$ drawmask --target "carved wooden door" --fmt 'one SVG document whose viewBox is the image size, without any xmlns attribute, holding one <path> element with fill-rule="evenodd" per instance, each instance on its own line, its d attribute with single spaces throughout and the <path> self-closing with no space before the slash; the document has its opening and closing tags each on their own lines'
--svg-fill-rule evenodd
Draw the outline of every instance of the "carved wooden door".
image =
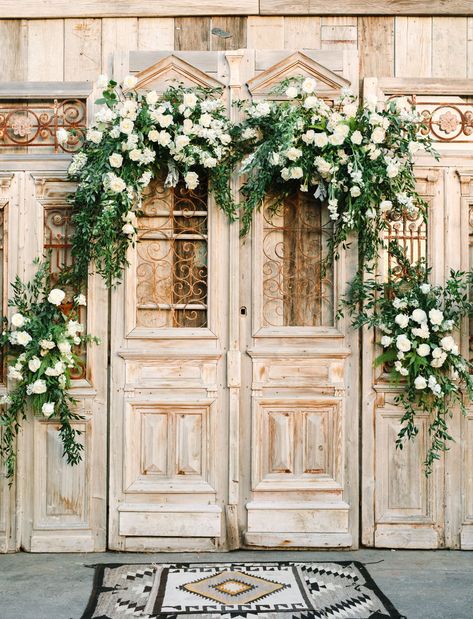
<svg viewBox="0 0 473 619">
<path fill-rule="evenodd" d="M 265 209 L 256 216 L 251 235 L 240 240 L 238 224 L 229 224 L 204 187 L 193 193 L 180 186 L 165 189 L 158 178 L 145 194 L 136 248 L 130 250 L 124 284 L 112 294 L 110 501 L 110 546 L 118 550 L 207 550 L 241 546 L 349 546 L 357 544 L 357 337 L 334 315 L 338 296 L 355 266 L 356 250 L 341 259 L 323 278 L 320 265 L 326 253 L 327 209 L 309 197 L 294 195 L 274 217 Z M 163 90 L 166 80 L 177 78 L 187 84 L 223 85 L 225 100 L 266 95 L 273 84 L 299 72 L 319 80 L 318 91 L 330 100 L 348 83 L 343 56 L 327 52 L 294 53 L 241 50 L 232 52 L 185 52 L 171 56 L 158 52 L 138 52 L 116 62 L 117 77 L 128 71 L 138 74 L 138 88 Z M 232 189 L 238 195 L 236 177 Z"/>
<path fill-rule="evenodd" d="M 372 369 L 373 360 L 377 351 L 373 333 L 366 332 L 363 341 L 363 452 L 362 542 L 369 546 L 400 548 L 439 548 L 443 547 L 472 549 L 473 545 L 473 474 L 472 409 L 464 419 L 456 408 L 447 423 L 454 439 L 449 449 L 434 466 L 431 477 L 424 476 L 423 464 L 430 437 L 427 431 L 429 420 L 425 414 L 416 416 L 420 434 L 400 452 L 395 445 L 401 412 L 393 403 L 398 388 L 389 383 L 382 368 Z M 468 119 L 472 115 L 471 85 L 461 80 L 413 79 L 393 79 L 365 79 L 365 94 L 375 95 L 380 99 L 399 96 L 410 97 L 424 117 L 429 132 L 440 155 L 439 161 L 425 157 L 418 157 L 417 174 L 417 189 L 429 205 L 427 225 L 419 219 L 406 217 L 392 222 L 390 233 L 406 250 L 412 261 L 424 256 L 432 270 L 431 279 L 434 284 L 444 284 L 451 268 L 466 270 L 473 268 L 471 249 L 471 211 L 473 202 L 471 157 L 473 145 Z M 459 339 L 463 355 L 471 357 L 471 327 L 466 320 Z"/>
</svg>

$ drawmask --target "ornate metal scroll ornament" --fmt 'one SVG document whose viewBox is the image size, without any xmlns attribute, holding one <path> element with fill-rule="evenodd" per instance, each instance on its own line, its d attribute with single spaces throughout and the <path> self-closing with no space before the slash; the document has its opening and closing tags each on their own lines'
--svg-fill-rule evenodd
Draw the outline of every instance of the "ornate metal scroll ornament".
<svg viewBox="0 0 473 619">
<path fill-rule="evenodd" d="M 16 102 L 4 101 L 0 102 L 0 149 L 19 147 L 41 147 L 51 149 L 56 153 L 64 152 L 71 153 L 79 150 L 84 142 L 87 122 L 86 105 L 84 100 L 72 99 L 61 100 L 56 99 L 49 101 L 32 101 Z M 61 129 L 67 130 L 69 136 L 66 142 L 59 142 L 57 133 Z"/>
</svg>

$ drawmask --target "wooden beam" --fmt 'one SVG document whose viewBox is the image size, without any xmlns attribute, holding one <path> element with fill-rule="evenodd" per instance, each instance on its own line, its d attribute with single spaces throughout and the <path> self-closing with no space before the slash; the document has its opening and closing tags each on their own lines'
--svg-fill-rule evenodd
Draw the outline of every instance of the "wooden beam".
<svg viewBox="0 0 473 619">
<path fill-rule="evenodd" d="M 56 0 L 52 2 L 48 0 L 0 0 L 0 18 L 4 19 L 13 18 L 43 18 L 126 17 L 156 17 L 201 15 L 205 16 L 214 15 L 256 15 L 259 11 L 259 0 L 239 0 L 234 3 L 223 0 L 83 0 Z"/>
<path fill-rule="evenodd" d="M 337 0 L 337 2 L 328 2 L 324 0 L 260 0 L 260 14 L 265 15 L 303 15 L 392 15 L 472 15 L 472 5 L 471 0 Z"/>
</svg>

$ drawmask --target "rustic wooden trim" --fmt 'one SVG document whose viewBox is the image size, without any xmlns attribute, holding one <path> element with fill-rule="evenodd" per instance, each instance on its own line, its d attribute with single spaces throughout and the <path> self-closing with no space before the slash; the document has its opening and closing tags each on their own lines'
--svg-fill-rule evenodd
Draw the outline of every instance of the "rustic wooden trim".
<svg viewBox="0 0 473 619">
<path fill-rule="evenodd" d="M 0 0 L 0 15 L 2 19 L 17 18 L 40 18 L 119 17 L 152 17 L 214 15 L 257 15 L 259 11 L 259 0 L 240 0 L 236 3 L 231 3 L 224 0 L 207 0 L 203 3 L 199 0 L 175 0 L 171 2 L 163 0 L 129 0 L 125 3 L 121 0 L 77 0 L 73 2 L 66 0 L 56 0 L 52 2 L 45 0 L 23 0 L 19 2 L 15 0 Z"/>
<path fill-rule="evenodd" d="M 289 3 L 285 0 L 260 0 L 260 15 L 267 15 L 471 15 L 471 3 L 467 0 L 416 0 L 339 0 L 335 3 L 329 3 L 324 0 L 293 0 Z"/>
<path fill-rule="evenodd" d="M 0 99 L 26 99 L 33 98 L 50 99 L 70 97 L 87 98 L 92 93 L 92 84 L 89 82 L 65 82 L 61 81 L 53 82 L 26 82 L 0 82 Z"/>
</svg>

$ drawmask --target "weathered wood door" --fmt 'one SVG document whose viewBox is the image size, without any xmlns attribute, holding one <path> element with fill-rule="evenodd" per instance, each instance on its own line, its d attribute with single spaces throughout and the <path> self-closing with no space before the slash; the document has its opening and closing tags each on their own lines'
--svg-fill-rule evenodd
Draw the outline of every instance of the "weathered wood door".
<svg viewBox="0 0 473 619">
<path fill-rule="evenodd" d="M 248 546 L 351 546 L 357 544 L 357 484 L 358 364 L 357 336 L 335 317 L 337 300 L 355 267 L 356 248 L 342 257 L 324 278 L 321 271 L 328 221 L 326 209 L 310 198 L 294 195 L 274 217 L 265 208 L 256 216 L 251 235 L 239 241 L 239 224 L 229 224 L 204 187 L 192 193 L 181 187 L 166 189 L 158 178 L 145 194 L 137 244 L 129 253 L 130 266 L 123 285 L 112 294 L 110 446 L 110 547 L 116 549 L 209 549 Z M 243 50 L 233 52 L 135 53 L 114 63 L 118 79 L 127 71 L 138 73 L 138 88 L 163 90 L 165 81 L 175 77 L 187 84 L 222 85 L 227 102 L 239 97 L 262 97 L 282 78 L 301 73 L 317 78 L 320 95 L 333 99 L 349 83 L 350 67 L 343 56 L 329 52 L 296 53 Z"/>
<path fill-rule="evenodd" d="M 73 425 L 83 433 L 80 439 L 84 443 L 83 461 L 74 468 L 63 460 L 57 420 L 29 414 L 17 439 L 17 470 L 13 486 L 9 488 L 7 479 L 0 477 L 0 550 L 7 551 L 22 549 L 34 552 L 104 551 L 106 544 L 106 364 L 107 346 L 106 293 L 98 277 L 90 277 L 87 292 L 88 307 L 81 317 L 89 332 L 101 338 L 102 346 L 89 347 L 85 352 L 82 375 L 75 377 L 72 392 L 85 419 Z M 61 265 L 70 263 L 71 225 L 67 197 L 74 187 L 66 178 L 70 155 L 58 147 L 53 128 L 57 123 L 77 122 L 79 135 L 85 130 L 91 85 L 77 83 L 70 85 L 50 83 L 46 86 L 36 83 L 27 85 L 13 84 L 3 87 L 1 100 L 2 136 L 0 143 L 0 214 L 1 248 L 0 269 L 3 300 L 2 314 L 7 312 L 6 301 L 11 292 L 10 285 L 17 275 L 28 280 L 35 272 L 34 259 L 50 251 L 52 280 Z M 8 383 L 2 362 L 0 392 L 4 393 Z"/>
<path fill-rule="evenodd" d="M 423 464 L 429 439 L 427 416 L 418 415 L 419 436 L 400 452 L 395 446 L 401 411 L 393 403 L 397 388 L 389 384 L 381 367 L 373 371 L 372 364 L 376 351 L 373 333 L 364 333 L 363 354 L 362 458 L 363 462 L 362 543 L 371 546 L 399 548 L 439 548 L 443 547 L 471 549 L 473 545 L 473 418 L 471 408 L 467 417 L 462 418 L 459 410 L 453 410 L 448 424 L 455 441 L 436 465 L 431 476 L 426 478 L 423 472 Z M 471 249 L 473 191 L 471 158 L 473 151 L 471 124 L 471 83 L 462 80 L 412 79 L 366 79 L 364 93 L 382 98 L 409 96 L 422 114 L 440 155 L 439 161 L 429 158 L 419 158 L 417 169 L 417 188 L 429 205 L 427 226 L 419 220 L 406 219 L 392 222 L 390 233 L 404 246 L 412 260 L 424 256 L 432 269 L 432 283 L 443 285 L 451 269 L 469 270 L 473 268 Z M 463 355 L 471 358 L 471 324 L 465 321 L 459 340 Z"/>
</svg>

